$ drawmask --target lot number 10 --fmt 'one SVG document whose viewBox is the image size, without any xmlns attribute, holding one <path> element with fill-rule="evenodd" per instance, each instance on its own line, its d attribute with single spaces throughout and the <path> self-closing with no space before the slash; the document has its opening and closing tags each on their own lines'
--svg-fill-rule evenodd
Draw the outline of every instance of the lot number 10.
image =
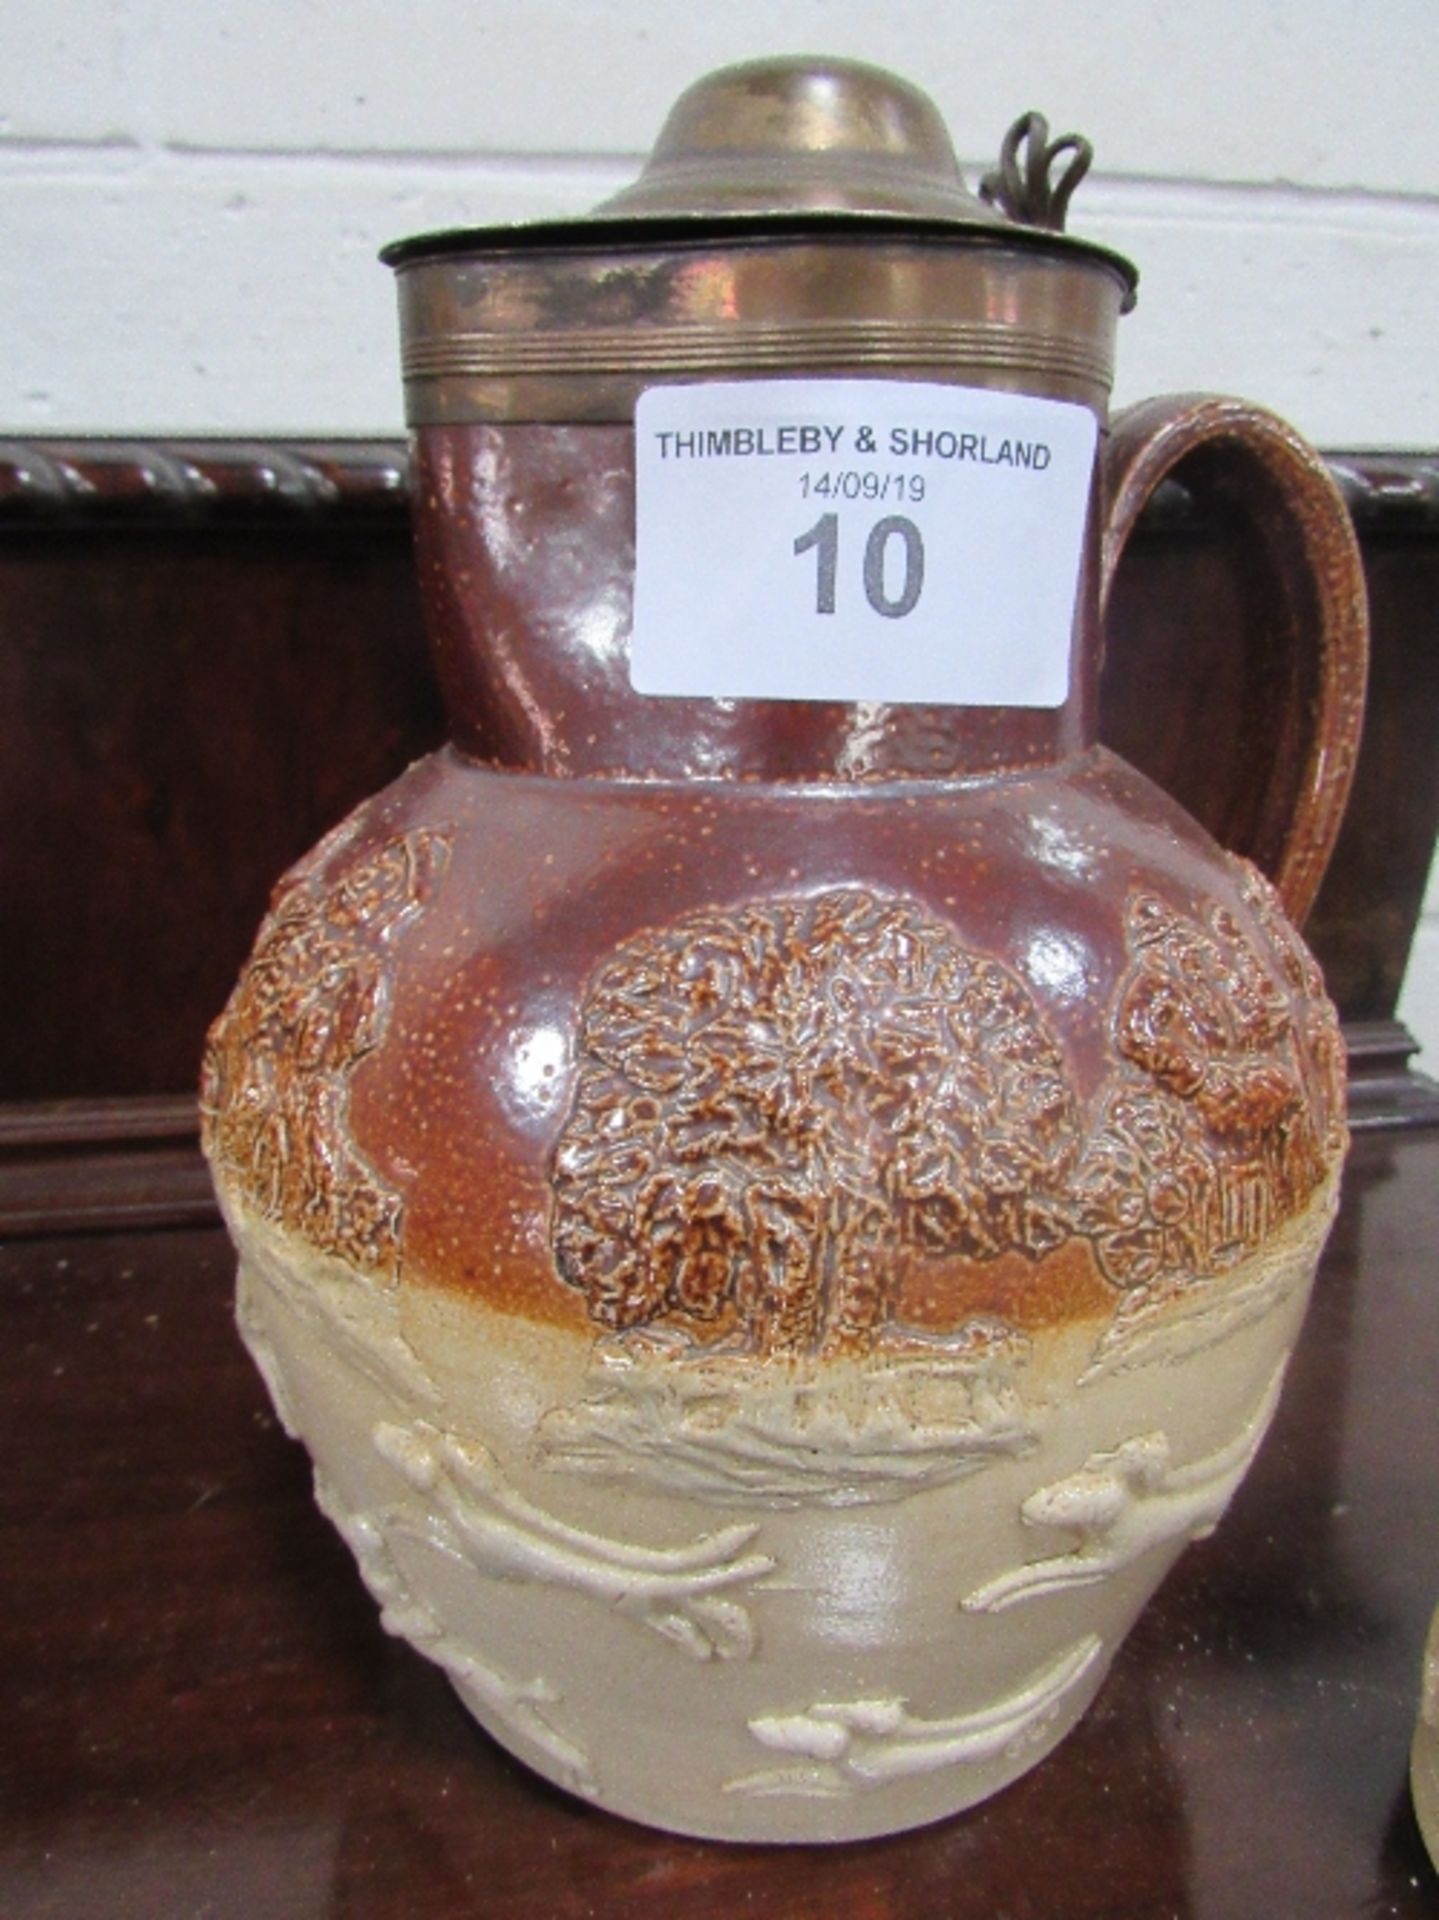
<svg viewBox="0 0 1439 1920">
<path fill-rule="evenodd" d="M 923 540 L 919 528 L 907 516 L 891 515 L 879 519 L 870 531 L 864 549 L 862 576 L 864 594 L 872 611 L 888 619 L 899 619 L 913 612 L 923 589 L 925 561 Z M 809 530 L 795 539 L 792 547 L 796 556 L 815 551 L 817 568 L 815 612 L 819 614 L 835 614 L 839 560 L 839 529 L 837 513 L 827 512 Z M 902 556 L 902 573 L 897 594 L 889 593 L 885 573 L 893 543 L 898 543 Z"/>
</svg>

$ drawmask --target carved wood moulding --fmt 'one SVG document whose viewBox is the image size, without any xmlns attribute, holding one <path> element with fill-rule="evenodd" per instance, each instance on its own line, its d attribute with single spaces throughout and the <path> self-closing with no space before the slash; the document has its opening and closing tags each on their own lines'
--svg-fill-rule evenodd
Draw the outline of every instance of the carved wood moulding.
<svg viewBox="0 0 1439 1920">
<path fill-rule="evenodd" d="M 138 523 L 175 526 L 389 519 L 399 522 L 408 509 L 404 442 L 383 440 L 275 441 L 80 439 L 0 440 L 0 531 Z"/>
<path fill-rule="evenodd" d="M 72 437 L 0 440 L 0 531 L 102 523 L 227 524 L 246 521 L 402 518 L 409 508 L 405 443 L 398 439 L 271 440 Z M 1339 451 L 1325 456 L 1361 535 L 1439 537 L 1439 452 Z M 1160 488 L 1142 525 L 1146 532 L 1181 532 L 1197 526 L 1185 488 L 1177 481 Z"/>
</svg>

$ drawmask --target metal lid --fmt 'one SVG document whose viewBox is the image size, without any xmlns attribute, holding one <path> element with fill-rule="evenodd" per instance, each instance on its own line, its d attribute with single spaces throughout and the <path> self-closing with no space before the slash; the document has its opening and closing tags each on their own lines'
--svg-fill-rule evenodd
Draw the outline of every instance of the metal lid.
<svg viewBox="0 0 1439 1920">
<path fill-rule="evenodd" d="M 752 61 L 722 69 L 697 81 L 675 102 L 640 178 L 586 214 L 565 220 L 443 231 L 394 242 L 380 256 L 391 267 L 453 254 L 790 235 L 879 228 L 998 241 L 1088 257 L 1118 273 L 1130 304 L 1138 274 L 1124 257 L 1062 233 L 1068 199 L 1091 162 L 1089 143 L 1072 134 L 1051 142 L 1042 116 L 1026 113 L 1008 132 L 1000 165 L 973 194 L 963 179 L 943 118 L 925 92 L 879 67 L 851 60 L 799 56 Z M 1048 177 L 1056 161 L 1067 154 L 1069 162 L 1057 183 Z"/>
<path fill-rule="evenodd" d="M 1121 257 L 1062 233 L 1066 205 L 1091 156 L 1077 135 L 1052 141 L 1039 115 L 1025 115 L 1006 136 L 999 167 L 970 192 L 936 108 L 919 89 L 877 68 L 847 61 L 789 58 L 748 63 L 707 76 L 679 98 L 640 179 L 583 218 L 422 236 L 390 247 L 383 256 L 398 271 L 407 419 L 414 425 L 632 420 L 637 395 L 655 381 L 810 376 L 923 379 L 1044 394 L 1104 411 L 1112 380 L 1115 321 L 1132 300 L 1136 273 Z"/>
<path fill-rule="evenodd" d="M 1002 217 L 967 190 L 944 123 L 931 99 L 914 85 L 876 67 L 856 62 L 797 58 L 756 61 L 723 69 L 694 83 L 674 104 L 639 180 L 597 208 L 593 217 L 663 218 L 789 215 L 799 211 L 844 212 L 950 224 L 996 224 Z"/>
</svg>

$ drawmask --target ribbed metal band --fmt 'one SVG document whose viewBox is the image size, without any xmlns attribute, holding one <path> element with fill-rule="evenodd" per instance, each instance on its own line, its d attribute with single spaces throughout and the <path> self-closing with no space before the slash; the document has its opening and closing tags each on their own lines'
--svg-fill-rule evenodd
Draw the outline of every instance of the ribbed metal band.
<svg viewBox="0 0 1439 1920">
<path fill-rule="evenodd" d="M 1107 393 L 1113 381 L 1112 360 L 1088 342 L 986 321 L 921 323 L 867 319 L 813 321 L 654 325 L 544 330 L 530 333 L 454 332 L 413 340 L 403 350 L 406 380 L 612 373 L 642 375 L 771 371 L 790 368 L 931 368 L 949 365 L 1016 371 L 1082 381 Z"/>
</svg>

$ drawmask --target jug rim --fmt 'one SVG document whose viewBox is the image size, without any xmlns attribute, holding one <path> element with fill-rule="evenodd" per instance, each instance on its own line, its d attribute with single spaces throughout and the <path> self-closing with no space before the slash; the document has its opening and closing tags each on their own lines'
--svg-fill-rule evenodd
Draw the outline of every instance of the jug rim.
<svg viewBox="0 0 1439 1920">
<path fill-rule="evenodd" d="M 642 214 L 603 218 L 578 217 L 429 230 L 389 242 L 379 250 L 379 261 L 397 272 L 421 263 L 488 257 L 665 252 L 683 248 L 798 242 L 904 240 L 960 248 L 976 246 L 1037 252 L 1068 261 L 1087 262 L 1108 270 L 1119 280 L 1124 293 L 1122 312 L 1132 308 L 1139 279 L 1138 269 L 1121 253 L 1088 239 L 1013 222 L 982 222 L 906 216 L 880 210 L 793 209 L 783 212 L 712 214 Z"/>
</svg>

